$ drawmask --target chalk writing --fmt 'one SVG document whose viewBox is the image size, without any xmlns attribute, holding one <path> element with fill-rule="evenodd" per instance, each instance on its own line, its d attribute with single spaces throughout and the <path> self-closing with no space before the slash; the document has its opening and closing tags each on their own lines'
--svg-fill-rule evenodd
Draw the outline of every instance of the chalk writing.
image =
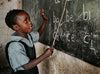
<svg viewBox="0 0 100 74">
<path fill-rule="evenodd" d="M 61 3 L 60 2 L 60 0 L 55 0 L 55 4 Z"/>
<path fill-rule="evenodd" d="M 58 22 L 59 24 L 59 18 L 55 16 L 55 13 L 53 11 L 53 23 L 57 24 Z"/>
<path fill-rule="evenodd" d="M 55 0 L 55 4 L 58 4 L 62 1 L 59 0 Z M 69 1 L 73 1 L 71 0 L 66 0 Z"/>
<path fill-rule="evenodd" d="M 66 0 L 69 1 L 73 1 L 71 0 Z"/>
<path fill-rule="evenodd" d="M 70 22 L 68 21 L 74 22 L 73 17 L 73 15 L 68 15 L 68 13 L 69 13 L 67 9 L 66 10 L 66 22 Z"/>
<path fill-rule="evenodd" d="M 89 41 L 86 39 L 90 37 L 90 35 L 85 35 L 84 37 L 84 41 L 83 39 L 84 43 L 89 44 Z"/>
<path fill-rule="evenodd" d="M 67 42 L 68 41 L 68 42 L 74 42 L 77 41 L 76 39 L 78 39 L 76 34 L 73 33 L 70 33 L 70 31 L 66 30 L 66 32 L 65 31 L 63 31 L 63 27 L 61 27 L 63 25 L 66 27 L 66 26 L 69 26 L 67 24 L 63 24 L 68 22 L 74 22 L 75 21 L 73 18 L 74 18 L 73 15 L 69 15 L 69 11 L 66 9 L 66 16 L 65 17 L 66 20 L 65 21 L 62 21 L 60 28 L 58 33 L 57 38 L 56 40 L 59 41 L 60 38 L 63 42 L 65 37 Z M 91 35 L 90 34 L 85 34 L 81 36 L 80 34 L 81 38 L 84 38 L 82 39 L 85 44 L 89 44 L 90 43 L 90 46 L 93 46 L 93 41 L 91 40 Z M 53 32 L 53 38 L 54 38 L 57 29 L 57 25 L 58 25 L 60 19 L 55 15 L 55 12 L 53 11 L 53 23 L 54 23 L 54 32 Z M 85 11 L 85 8 L 83 3 L 83 20 L 87 21 L 91 19 L 90 11 Z M 83 27 L 85 30 L 86 26 Z M 74 28 L 75 24 L 72 27 L 74 27 L 73 30 L 75 27 Z M 59 2 L 59 1 L 58 1 Z M 81 33 L 80 33 L 81 34 Z M 91 42 L 91 43 L 90 42 Z"/>
<path fill-rule="evenodd" d="M 90 20 L 91 18 L 91 13 L 89 9 L 89 11 L 85 11 L 85 7 L 83 3 L 83 20 Z"/>
</svg>

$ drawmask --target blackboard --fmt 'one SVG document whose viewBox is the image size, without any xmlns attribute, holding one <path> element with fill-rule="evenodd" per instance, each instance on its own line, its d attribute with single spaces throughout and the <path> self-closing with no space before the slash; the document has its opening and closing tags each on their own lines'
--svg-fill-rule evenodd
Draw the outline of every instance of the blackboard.
<svg viewBox="0 0 100 74">
<path fill-rule="evenodd" d="M 64 15 L 58 34 L 55 44 L 55 48 L 72 56 L 76 57 L 93 65 L 100 67 L 100 0 L 68 0 L 67 3 L 66 9 Z M 48 21 L 45 29 L 42 36 L 40 38 L 40 42 L 41 42 L 47 45 L 51 45 L 53 41 L 55 33 L 56 33 L 57 27 L 64 7 L 65 0 L 23 0 L 22 4 L 22 8 L 28 12 L 32 20 L 34 28 L 35 28 L 36 31 L 40 26 L 42 24 L 43 20 L 40 14 L 42 8 L 43 10 L 44 8 L 46 16 L 48 17 Z"/>
</svg>

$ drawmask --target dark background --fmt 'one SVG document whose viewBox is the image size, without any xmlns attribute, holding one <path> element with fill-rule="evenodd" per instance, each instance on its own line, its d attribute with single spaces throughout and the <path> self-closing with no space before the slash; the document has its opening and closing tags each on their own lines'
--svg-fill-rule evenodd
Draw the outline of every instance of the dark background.
<svg viewBox="0 0 100 74">
<path fill-rule="evenodd" d="M 63 20 L 62 20 L 58 35 L 55 44 L 55 48 L 64 52 L 67 54 L 71 55 L 87 62 L 93 65 L 100 67 L 100 0 L 68 0 L 67 4 L 66 9 Z M 46 14 L 48 18 L 48 21 L 45 29 L 42 36 L 40 38 L 40 42 L 41 42 L 47 45 L 51 45 L 53 41 L 54 36 L 56 32 L 59 21 L 62 13 L 65 1 L 66 0 L 24 0 L 22 1 L 23 9 L 28 12 L 30 16 L 33 23 L 34 29 L 35 30 L 37 30 L 40 26 L 42 24 L 43 20 L 40 14 L 42 8 L 43 10 L 44 8 Z"/>
</svg>

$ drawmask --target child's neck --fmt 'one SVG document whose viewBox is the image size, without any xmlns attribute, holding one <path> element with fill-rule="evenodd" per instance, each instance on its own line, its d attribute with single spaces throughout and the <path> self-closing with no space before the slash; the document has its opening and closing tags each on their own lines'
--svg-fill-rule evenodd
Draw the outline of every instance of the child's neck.
<svg viewBox="0 0 100 74">
<path fill-rule="evenodd" d="M 24 38 L 28 39 L 28 37 L 27 33 L 25 33 L 17 32 L 16 36 L 20 36 Z"/>
</svg>

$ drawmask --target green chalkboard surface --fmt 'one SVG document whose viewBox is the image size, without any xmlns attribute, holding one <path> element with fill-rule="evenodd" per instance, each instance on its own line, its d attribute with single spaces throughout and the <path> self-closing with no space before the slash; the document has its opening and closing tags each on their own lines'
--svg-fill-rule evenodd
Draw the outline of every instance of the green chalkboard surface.
<svg viewBox="0 0 100 74">
<path fill-rule="evenodd" d="M 59 50 L 60 50 L 65 53 L 78 58 L 91 64 L 96 66 L 100 67 L 100 0 L 68 0 L 67 3 L 67 4 L 63 19 L 61 23 L 61 25 L 58 33 L 57 38 L 55 42 L 55 46 L 54 47 Z M 37 30 L 40 26 L 41 25 L 43 20 L 40 14 L 42 8 L 43 10 L 44 8 L 46 14 L 48 18 L 48 21 L 45 29 L 42 36 L 40 38 L 40 42 L 41 42 L 47 45 L 51 45 L 53 41 L 58 25 L 60 19 L 64 6 L 65 0 L 23 0 L 23 9 L 27 11 L 29 14 L 32 20 L 34 28 L 34 30 Z"/>
</svg>

